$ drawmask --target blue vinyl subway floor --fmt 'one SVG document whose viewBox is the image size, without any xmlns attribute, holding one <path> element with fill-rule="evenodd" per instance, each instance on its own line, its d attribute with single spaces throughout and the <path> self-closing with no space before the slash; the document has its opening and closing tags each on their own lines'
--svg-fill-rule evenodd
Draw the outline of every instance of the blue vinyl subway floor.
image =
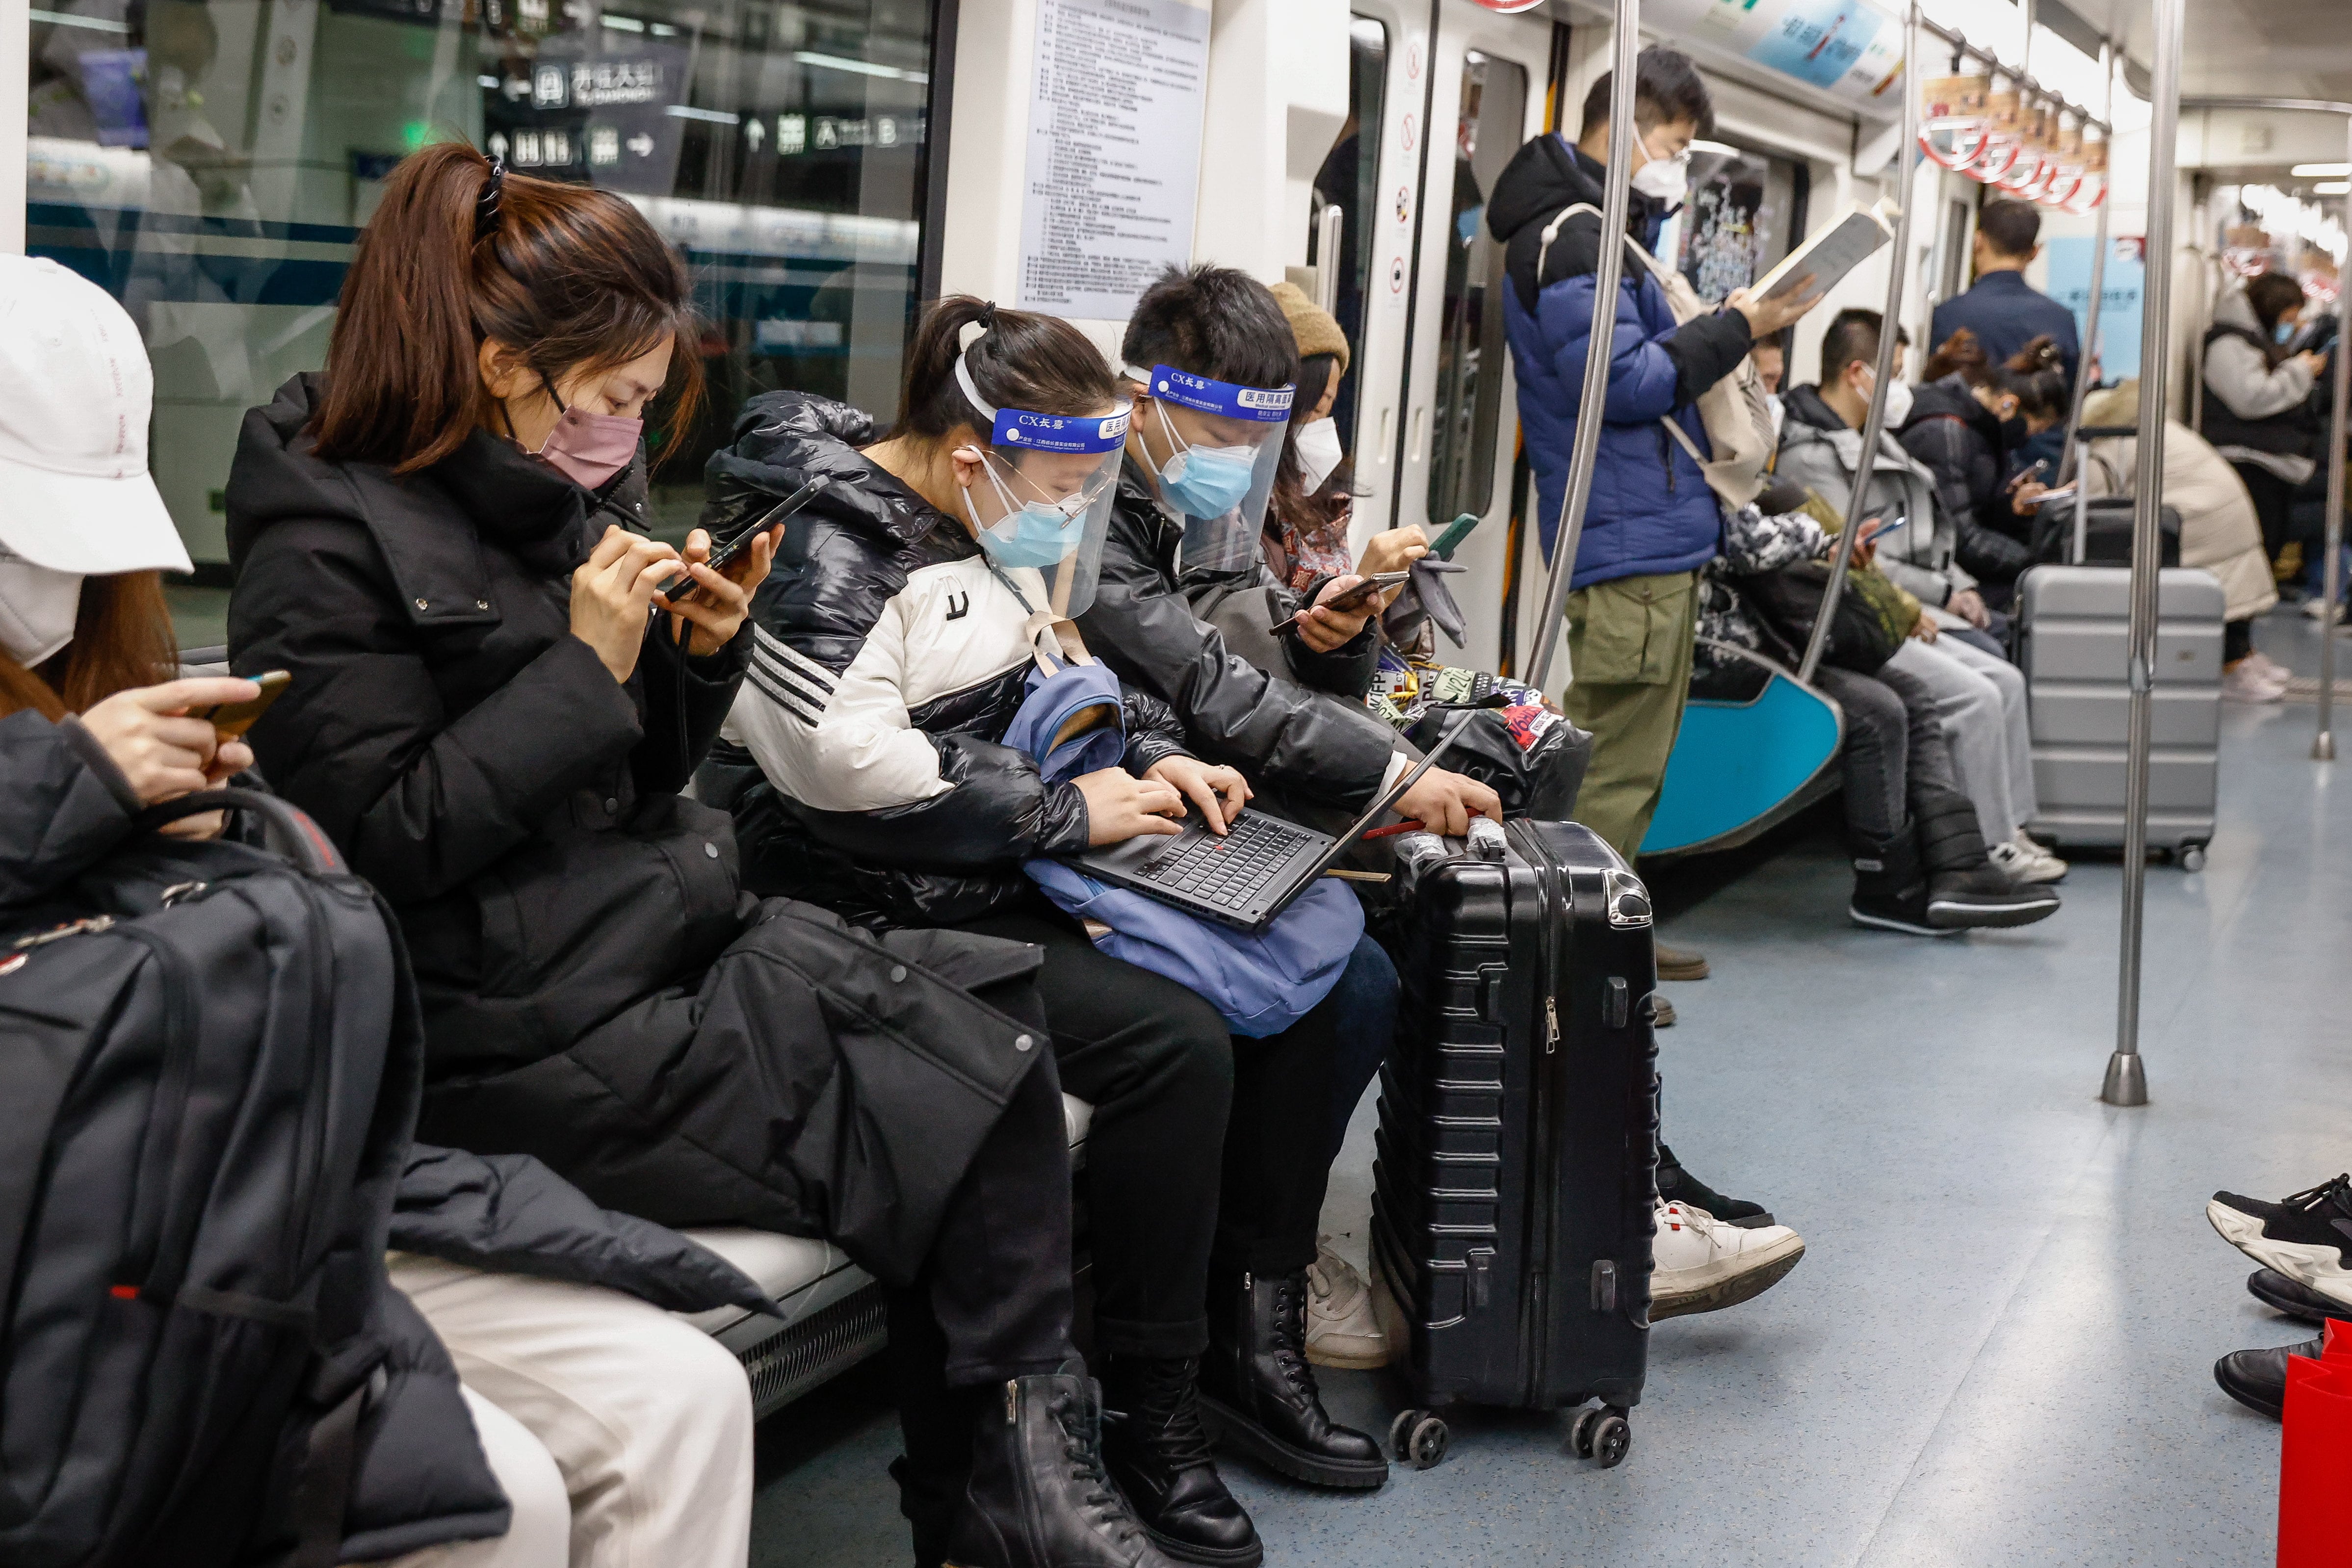
<svg viewBox="0 0 2352 1568">
<path fill-rule="evenodd" d="M 1312 1492 L 1235 1458 L 1224 1471 L 1259 1523 L 1270 1564 L 1795 1565 L 1930 1568 L 2025 1564 L 2254 1564 L 2270 1561 L 2279 1429 L 2227 1401 L 2210 1376 L 2221 1352 L 2307 1337 L 2244 1294 L 2250 1263 L 2210 1233 L 2201 1205 L 2217 1186 L 2276 1197 L 2352 1166 L 2352 1032 L 2343 1021 L 2352 931 L 2352 778 L 2308 762 L 2312 707 L 2225 708 L 2221 825 L 2202 874 L 2149 867 L 2142 1037 L 2152 1103 L 2119 1111 L 2095 1099 L 2114 1036 L 2120 870 L 2115 858 L 2077 859 L 2059 916 L 2026 930 L 1933 941 L 1855 930 L 1843 913 L 1850 879 L 1834 835 L 1811 817 L 1750 856 L 1744 872 L 1669 868 L 1655 879 L 1670 940 L 1707 952 L 1714 977 L 1667 988 L 1682 1021 L 1661 1036 L 1666 1136 L 1690 1168 L 1723 1190 L 1763 1201 L 1808 1238 L 1808 1256 L 1782 1285 L 1744 1308 L 1659 1324 L 1627 1463 L 1605 1472 L 1565 1454 L 1563 1417 L 1453 1409 L 1449 1458 L 1368 1496 Z M 898 1442 L 877 1363 L 763 1424 L 755 1564 L 896 1564 L 911 1561 L 885 1468 Z M 1325 1223 L 1360 1260 L 1371 1162 L 1368 1102 L 1335 1174 Z M 1402 1391 L 1382 1373 L 1323 1373 L 1337 1415 L 1381 1432 Z M 2271 656 L 2315 671 L 2317 626 L 2284 613 L 2260 629 Z"/>
</svg>

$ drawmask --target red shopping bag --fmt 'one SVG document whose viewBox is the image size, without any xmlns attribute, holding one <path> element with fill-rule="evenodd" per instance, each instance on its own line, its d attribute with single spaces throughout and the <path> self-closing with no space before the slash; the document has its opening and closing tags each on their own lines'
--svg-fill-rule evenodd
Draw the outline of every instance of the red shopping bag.
<svg viewBox="0 0 2352 1568">
<path fill-rule="evenodd" d="M 2325 1327 L 2325 1359 L 2289 1357 L 2284 1414 L 2277 1568 L 2352 1568 L 2352 1328 L 2331 1321 Z"/>
</svg>

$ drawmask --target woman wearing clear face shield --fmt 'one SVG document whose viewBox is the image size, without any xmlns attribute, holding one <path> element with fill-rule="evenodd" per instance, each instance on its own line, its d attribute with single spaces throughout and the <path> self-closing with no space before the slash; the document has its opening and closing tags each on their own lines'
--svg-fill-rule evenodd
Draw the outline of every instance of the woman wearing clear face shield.
<svg viewBox="0 0 2352 1568">
<path fill-rule="evenodd" d="M 1218 832 L 1251 793 L 1238 772 L 1192 758 L 1164 703 L 1129 689 L 1122 697 L 1129 742 L 1122 765 L 1050 784 L 1026 752 L 1003 743 L 1033 669 L 1089 657 L 1072 622 L 1090 605 L 1129 407 L 1097 351 L 1067 323 L 957 297 L 930 308 L 909 349 L 898 424 L 885 440 L 858 411 L 803 393 L 753 399 L 734 445 L 712 461 L 714 512 L 751 514 L 820 476 L 831 481 L 793 521 L 774 574 L 756 601 L 752 669 L 726 732 L 758 772 L 714 770 L 704 794 L 729 799 L 754 887 L 824 901 L 856 920 L 1012 937 L 1045 950 L 1037 980 L 1065 1089 L 1095 1106 L 1081 1186 L 1091 1216 L 1097 1355 L 1107 1406 L 1125 1413 L 1104 1439 L 1109 1471 L 1160 1549 L 1184 1561 L 1240 1564 L 1259 1561 L 1255 1531 L 1212 1463 L 1194 1388 L 1212 1335 L 1206 1305 L 1213 1253 L 1238 1273 L 1270 1261 L 1281 1274 L 1311 1259 L 1328 1152 L 1274 1125 L 1278 1107 L 1327 1100 L 1335 1032 L 1322 1015 L 1264 1039 L 1234 1042 L 1215 1008 L 1183 985 L 1108 956 L 1021 871 L 1023 863 L 1149 835 L 1173 835 L 1189 806 Z M 938 1441 L 908 1389 L 904 1497 L 919 1528 L 959 1486 L 960 1445 Z M 1233 487 L 1231 454 L 1211 450 L 1193 470 L 1196 484 Z M 1365 1439 L 1372 1485 L 1385 1470 Z"/>
</svg>

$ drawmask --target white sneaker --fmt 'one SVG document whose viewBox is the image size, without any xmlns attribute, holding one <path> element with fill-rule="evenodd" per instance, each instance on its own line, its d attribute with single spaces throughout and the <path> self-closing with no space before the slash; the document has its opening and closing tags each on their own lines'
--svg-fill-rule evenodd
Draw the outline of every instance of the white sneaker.
<svg viewBox="0 0 2352 1568">
<path fill-rule="evenodd" d="M 1308 1287 L 1307 1347 L 1307 1361 L 1318 1366 L 1370 1370 L 1386 1365 L 1391 1358 L 1388 1340 L 1374 1311 L 1370 1289 L 1361 1276 L 1328 1247 L 1328 1237 L 1319 1237 L 1316 1261 L 1306 1270 Z"/>
<path fill-rule="evenodd" d="M 2225 670 L 2221 684 L 2221 696 L 2225 700 L 2245 703 L 2274 703 L 2282 700 L 2284 688 L 2273 682 L 2260 670 L 2249 668 L 2247 660 L 2241 660 L 2238 664 Z"/>
<path fill-rule="evenodd" d="M 1660 1203 L 1656 1210 L 1650 1316 L 1653 1321 L 1721 1310 L 1754 1299 L 1787 1275 L 1802 1257 L 1806 1246 L 1795 1231 L 1782 1225 L 1746 1229 L 1720 1223 L 1704 1211 L 1680 1204 Z"/>
<path fill-rule="evenodd" d="M 2248 654 L 2242 663 L 2254 668 L 2274 683 L 2284 685 L 2294 679 L 2292 670 L 2272 659 L 2258 649 Z"/>
<path fill-rule="evenodd" d="M 2301 612 L 2306 618 L 2319 620 L 2326 616 L 2326 607 L 2322 599 L 2315 595 L 2304 601 L 2301 606 Z M 2337 605 L 2332 618 L 2333 622 L 2341 623 L 2347 618 L 2344 605 Z"/>
<path fill-rule="evenodd" d="M 1997 868 L 2017 886 L 2063 881 L 2070 868 L 2068 863 L 2050 854 L 2020 830 L 2011 840 L 1988 847 L 1988 855 Z"/>
</svg>

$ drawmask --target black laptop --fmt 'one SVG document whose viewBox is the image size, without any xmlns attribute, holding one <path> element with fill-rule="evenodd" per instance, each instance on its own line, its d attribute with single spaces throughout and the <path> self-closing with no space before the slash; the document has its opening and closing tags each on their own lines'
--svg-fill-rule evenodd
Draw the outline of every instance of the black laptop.
<svg viewBox="0 0 2352 1568">
<path fill-rule="evenodd" d="M 1337 837 L 1246 808 L 1218 837 L 1192 815 L 1181 835 L 1140 837 L 1070 858 L 1069 864 L 1099 880 L 1140 892 L 1205 920 L 1261 935 L 1290 902 L 1334 866 L 1349 844 L 1374 826 L 1447 749 L 1468 713 L 1458 714 L 1427 754 L 1379 795 L 1345 834 Z"/>
</svg>

